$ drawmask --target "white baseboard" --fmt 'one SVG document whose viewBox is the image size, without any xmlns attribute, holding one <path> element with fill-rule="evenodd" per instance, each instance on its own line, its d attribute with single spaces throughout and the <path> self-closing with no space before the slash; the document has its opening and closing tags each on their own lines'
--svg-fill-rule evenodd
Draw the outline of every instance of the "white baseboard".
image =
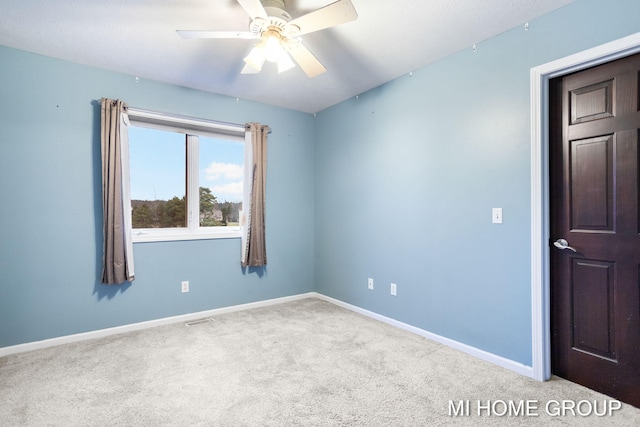
<svg viewBox="0 0 640 427">
<path fill-rule="evenodd" d="M 71 343 L 93 339 L 175 323 L 187 322 L 221 314 L 274 305 L 314 297 L 326 301 L 335 305 L 418 335 L 458 350 L 478 358 L 528 377 L 533 377 L 533 371 L 531 367 L 522 364 L 433 333 L 424 330 L 396 320 L 315 292 L 310 292 L 291 296 L 278 298 L 226 307 L 182 315 L 148 321 L 49 339 L 0 348 L 0 357 Z"/>
<path fill-rule="evenodd" d="M 327 301 L 341 307 L 374 319 L 398 328 L 407 331 L 463 352 L 475 357 L 525 376 L 533 378 L 533 371 L 532 367 L 502 357 L 459 342 L 427 331 L 396 320 L 341 301 L 318 293 L 313 292 L 311 296 Z"/>
<path fill-rule="evenodd" d="M 59 337 L 0 348 L 0 357 L 30 351 L 71 343 L 93 339 L 170 324 L 176 323 L 187 322 L 216 315 L 250 309 L 269 306 L 316 296 L 316 293 L 309 293 L 243 304 L 198 312 L 153 320 L 120 326 L 81 333 Z"/>
</svg>

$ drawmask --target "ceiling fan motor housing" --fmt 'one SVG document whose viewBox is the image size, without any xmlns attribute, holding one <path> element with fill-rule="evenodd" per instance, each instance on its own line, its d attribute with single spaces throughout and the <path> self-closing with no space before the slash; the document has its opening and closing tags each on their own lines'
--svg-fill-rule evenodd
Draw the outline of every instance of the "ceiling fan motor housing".
<svg viewBox="0 0 640 427">
<path fill-rule="evenodd" d="M 285 5 L 284 0 L 264 0 L 263 5 L 266 12 L 270 19 L 271 20 L 275 19 L 279 21 L 283 21 L 285 23 L 291 20 L 291 16 L 285 9 Z"/>
<path fill-rule="evenodd" d="M 281 17 L 285 19 L 290 20 L 291 19 L 289 15 L 285 10 L 285 4 L 284 0 L 262 0 L 263 6 L 267 12 L 268 15 L 271 16 Z M 274 9 L 275 15 L 268 9 Z M 283 16 L 279 15 L 283 13 Z"/>
<path fill-rule="evenodd" d="M 285 6 L 284 0 L 263 0 L 262 3 L 268 18 L 268 22 L 261 18 L 257 18 L 252 21 L 250 25 L 250 32 L 260 37 L 266 31 L 274 31 L 281 35 L 291 18 L 290 14 L 284 10 Z M 297 26 L 290 29 L 293 30 L 297 29 Z"/>
</svg>

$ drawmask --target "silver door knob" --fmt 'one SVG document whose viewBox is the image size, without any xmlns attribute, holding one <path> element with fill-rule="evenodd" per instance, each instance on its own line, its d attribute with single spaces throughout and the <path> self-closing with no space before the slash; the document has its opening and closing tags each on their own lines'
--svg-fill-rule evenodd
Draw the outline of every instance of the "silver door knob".
<svg viewBox="0 0 640 427">
<path fill-rule="evenodd" d="M 567 249 L 577 253 L 576 249 L 575 249 L 568 244 L 567 240 L 561 238 L 561 239 L 556 240 L 553 244 L 554 244 L 554 246 L 562 250 L 563 250 Z"/>
</svg>

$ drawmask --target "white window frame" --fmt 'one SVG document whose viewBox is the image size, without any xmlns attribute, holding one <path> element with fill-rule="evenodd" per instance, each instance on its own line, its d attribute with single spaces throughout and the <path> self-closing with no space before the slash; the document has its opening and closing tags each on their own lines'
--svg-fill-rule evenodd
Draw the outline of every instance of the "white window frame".
<svg viewBox="0 0 640 427">
<path fill-rule="evenodd" d="M 240 238 L 242 234 L 242 226 L 232 227 L 225 226 L 215 227 L 200 227 L 199 186 L 199 143 L 198 136 L 220 138 L 244 142 L 246 147 L 247 139 L 251 135 L 246 133 L 244 125 L 231 124 L 183 116 L 169 114 L 129 107 L 127 112 L 132 126 L 183 133 L 187 135 L 187 150 L 186 154 L 187 162 L 187 226 L 183 228 L 138 228 L 132 229 L 132 243 L 231 238 Z"/>
</svg>

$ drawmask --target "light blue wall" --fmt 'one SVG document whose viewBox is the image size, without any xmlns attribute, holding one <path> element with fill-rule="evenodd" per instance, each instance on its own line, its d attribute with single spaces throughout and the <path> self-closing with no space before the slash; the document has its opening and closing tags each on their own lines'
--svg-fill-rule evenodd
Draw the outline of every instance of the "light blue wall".
<svg viewBox="0 0 640 427">
<path fill-rule="evenodd" d="M 522 26 L 477 45 L 477 52 L 466 50 L 333 107 L 318 114 L 316 122 L 316 241 L 316 291 L 518 362 L 531 366 L 530 167 L 530 68 L 633 33 L 640 31 L 640 1 L 579 0 L 530 23 L 529 32 Z M 491 224 L 491 208 L 503 207 L 504 224 Z M 390 281 L 398 284 L 398 297 L 389 296 Z M 367 277 L 375 278 L 375 290 L 367 290 Z"/>
<path fill-rule="evenodd" d="M 313 148 L 314 120 L 312 115 L 211 94 L 145 80 L 136 81 L 134 77 L 65 62 L 4 47 L 0 47 L 0 316 L 0 347 L 115 326 L 312 291 L 314 286 L 313 207 Z M 267 247 L 269 264 L 264 275 L 240 271 L 240 239 L 204 241 L 135 244 L 136 279 L 132 286 L 108 286 L 99 284 L 102 243 L 102 228 L 99 123 L 100 115 L 97 101 L 102 97 L 121 98 L 135 107 L 236 123 L 254 121 L 269 124 L 272 129 L 268 147 L 269 165 L 267 179 Z M 191 290 L 187 295 L 180 292 L 180 280 L 189 280 Z"/>
</svg>

